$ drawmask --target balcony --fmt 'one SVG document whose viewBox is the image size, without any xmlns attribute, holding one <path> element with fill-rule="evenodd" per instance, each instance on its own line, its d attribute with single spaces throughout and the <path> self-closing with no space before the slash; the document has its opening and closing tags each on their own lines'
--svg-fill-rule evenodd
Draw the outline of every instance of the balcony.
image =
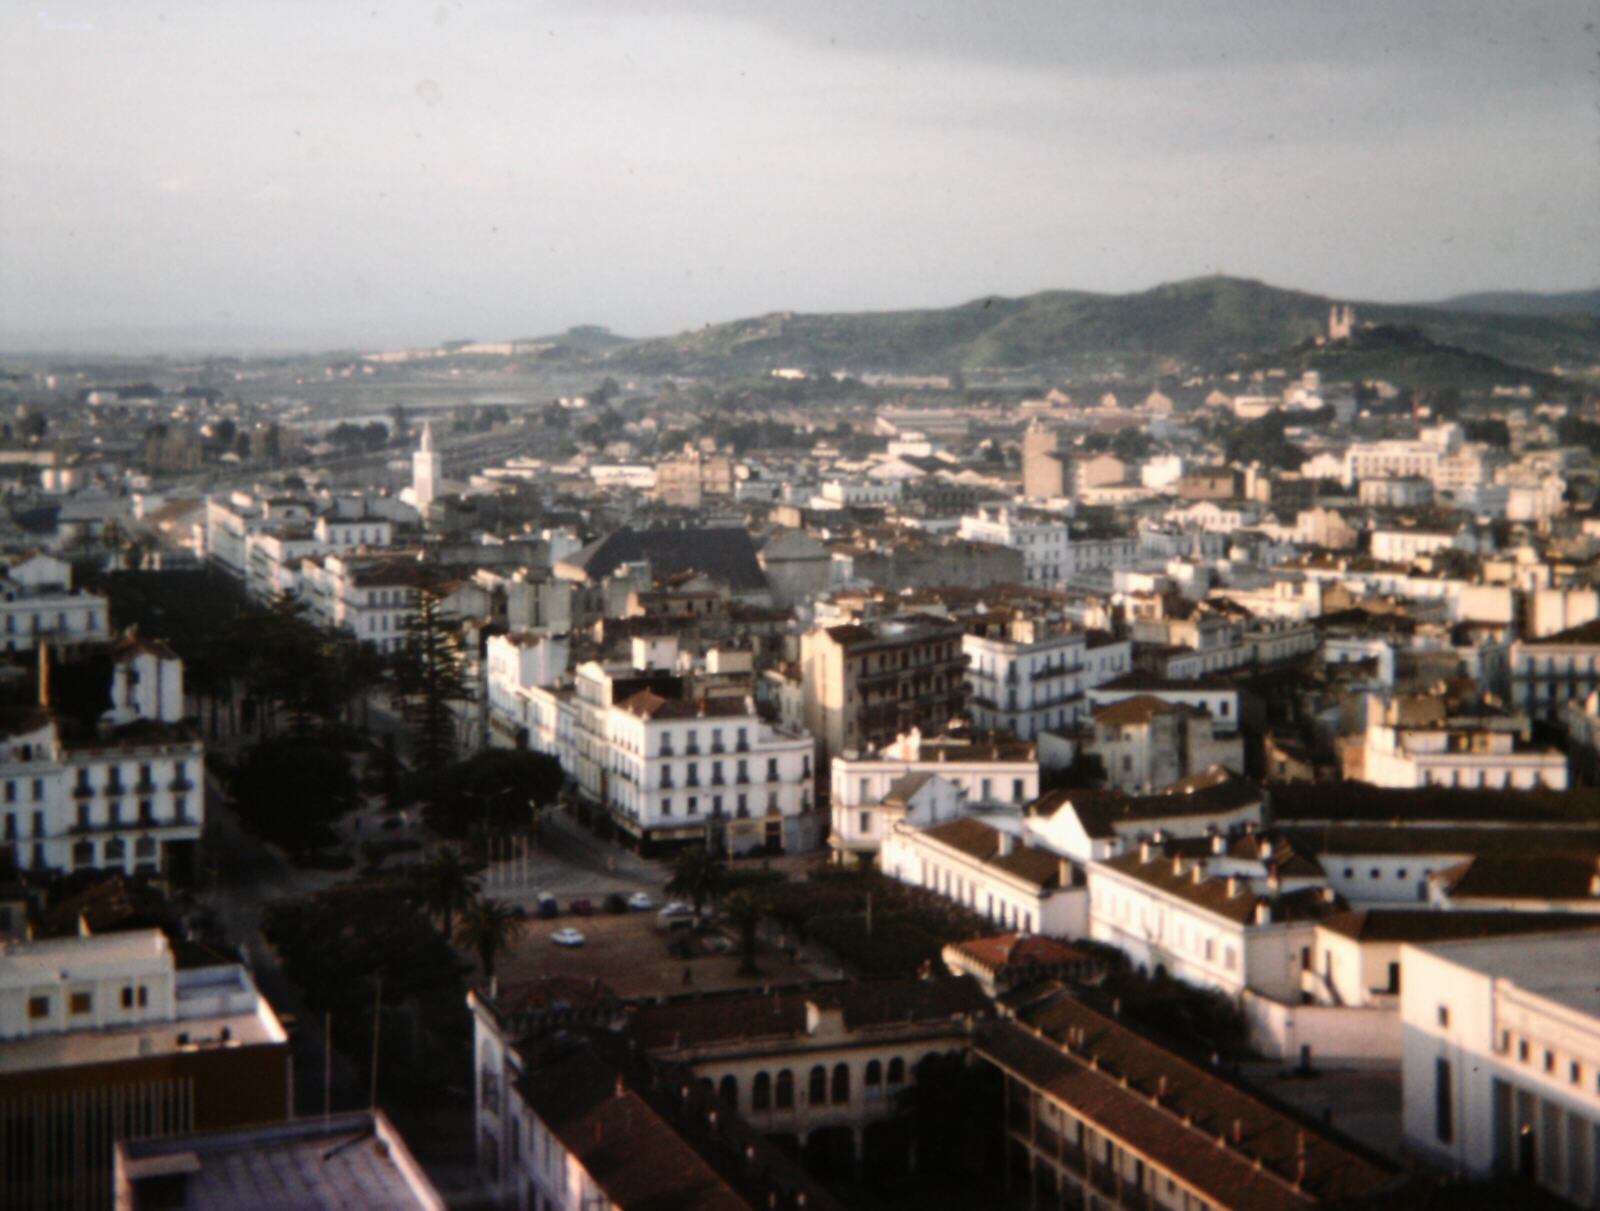
<svg viewBox="0 0 1600 1211">
<path fill-rule="evenodd" d="M 735 742 L 734 751 L 740 753 L 746 753 L 750 751 L 750 745 L 748 739 L 744 738 L 740 738 Z"/>
<path fill-rule="evenodd" d="M 133 793 L 142 796 L 154 795 L 158 788 L 156 782 L 146 775 L 133 785 Z"/>
<path fill-rule="evenodd" d="M 102 789 L 103 794 L 107 797 L 115 797 L 124 795 L 128 793 L 127 788 L 119 781 L 113 781 L 105 785 Z"/>
<path fill-rule="evenodd" d="M 194 789 L 195 784 L 192 780 L 185 776 L 177 776 L 168 783 L 168 790 L 172 792 L 179 793 L 186 792 Z"/>
<path fill-rule="evenodd" d="M 73 799 L 86 799 L 92 797 L 95 793 L 95 788 L 91 785 L 81 783 L 74 786 L 72 792 Z"/>
</svg>

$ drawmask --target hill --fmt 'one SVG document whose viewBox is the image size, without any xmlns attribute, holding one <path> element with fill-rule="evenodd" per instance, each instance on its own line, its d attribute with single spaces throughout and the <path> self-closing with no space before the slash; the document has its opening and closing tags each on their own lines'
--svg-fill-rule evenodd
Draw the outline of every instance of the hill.
<svg viewBox="0 0 1600 1211">
<path fill-rule="evenodd" d="M 1188 367 L 1213 370 L 1258 363 L 1261 358 L 1301 348 L 1325 333 L 1330 307 L 1342 300 L 1214 275 L 1121 295 L 1056 290 L 1018 298 L 988 297 L 945 309 L 860 313 L 804 314 L 781 312 L 617 347 L 605 359 L 645 372 L 759 374 L 780 366 L 837 370 L 941 372 L 1024 367 L 1060 374 L 1166 374 Z M 1600 364 L 1600 314 L 1530 312 L 1510 315 L 1435 306 L 1354 303 L 1357 320 L 1412 328 L 1423 344 L 1411 347 L 1407 357 L 1430 377 L 1428 342 L 1450 349 L 1449 357 L 1468 356 L 1484 374 L 1505 376 Z"/>
<path fill-rule="evenodd" d="M 1600 289 L 1557 293 L 1543 293 L 1512 291 L 1481 292 L 1459 295 L 1431 305 L 1440 310 L 1526 316 L 1587 315 L 1600 314 Z"/>
</svg>

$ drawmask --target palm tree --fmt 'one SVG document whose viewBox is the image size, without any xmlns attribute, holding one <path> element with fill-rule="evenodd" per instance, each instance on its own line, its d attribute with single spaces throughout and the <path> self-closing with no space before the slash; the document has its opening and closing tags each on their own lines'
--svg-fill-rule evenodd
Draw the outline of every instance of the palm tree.
<svg viewBox="0 0 1600 1211">
<path fill-rule="evenodd" d="M 470 948 L 477 953 L 486 976 L 493 976 L 497 957 L 507 949 L 521 931 L 523 923 L 515 914 L 512 908 L 503 902 L 492 899 L 478 899 L 464 909 L 456 928 L 456 939 L 462 945 Z"/>
<path fill-rule="evenodd" d="M 768 911 L 768 904 L 765 898 L 753 888 L 742 888 L 729 895 L 725 905 L 728 915 L 739 931 L 741 947 L 741 960 L 738 970 L 738 975 L 747 976 L 758 974 L 755 964 L 756 937 L 759 924 Z"/>
<path fill-rule="evenodd" d="M 727 880 L 727 869 L 724 862 L 702 844 L 681 851 L 674 860 L 672 878 L 666 885 L 666 893 L 672 896 L 689 899 L 697 917 L 704 904 L 717 898 L 725 888 Z"/>
<path fill-rule="evenodd" d="M 457 849 L 443 844 L 417 872 L 416 879 L 418 897 L 427 909 L 442 918 L 444 935 L 451 938 L 456 914 L 465 911 L 476 902 L 480 889 L 479 881 L 471 876 Z"/>
</svg>

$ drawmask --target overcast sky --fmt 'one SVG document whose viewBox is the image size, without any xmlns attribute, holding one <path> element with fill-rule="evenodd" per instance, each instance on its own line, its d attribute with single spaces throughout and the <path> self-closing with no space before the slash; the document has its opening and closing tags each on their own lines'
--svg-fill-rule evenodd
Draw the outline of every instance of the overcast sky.
<svg viewBox="0 0 1600 1211">
<path fill-rule="evenodd" d="M 1572 289 L 1600 285 L 1600 7 L 1591 0 L 1120 1 L 742 0 L 403 3 L 12 0 L 0 6 L 0 345 L 71 332 L 235 333 L 237 344 L 371 345 L 532 336 L 591 321 L 631 335 L 659 334 L 766 311 L 934 306 L 1055 287 L 1121 291 L 1218 271 L 1355 299 L 1425 299 L 1484 288 Z"/>
</svg>

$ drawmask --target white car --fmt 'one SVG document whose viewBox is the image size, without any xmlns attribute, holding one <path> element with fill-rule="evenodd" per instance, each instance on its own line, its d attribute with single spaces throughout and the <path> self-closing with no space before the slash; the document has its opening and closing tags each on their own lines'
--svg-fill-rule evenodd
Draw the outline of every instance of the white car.
<svg viewBox="0 0 1600 1211">
<path fill-rule="evenodd" d="M 653 906 L 653 901 L 647 893 L 641 891 L 634 893 L 627 898 L 627 907 L 633 911 L 649 911 Z"/>
<path fill-rule="evenodd" d="M 551 936 L 551 941 L 557 945 L 567 947 L 579 947 L 584 945 L 586 939 L 583 933 L 575 928 L 565 927 L 554 932 Z"/>
</svg>

